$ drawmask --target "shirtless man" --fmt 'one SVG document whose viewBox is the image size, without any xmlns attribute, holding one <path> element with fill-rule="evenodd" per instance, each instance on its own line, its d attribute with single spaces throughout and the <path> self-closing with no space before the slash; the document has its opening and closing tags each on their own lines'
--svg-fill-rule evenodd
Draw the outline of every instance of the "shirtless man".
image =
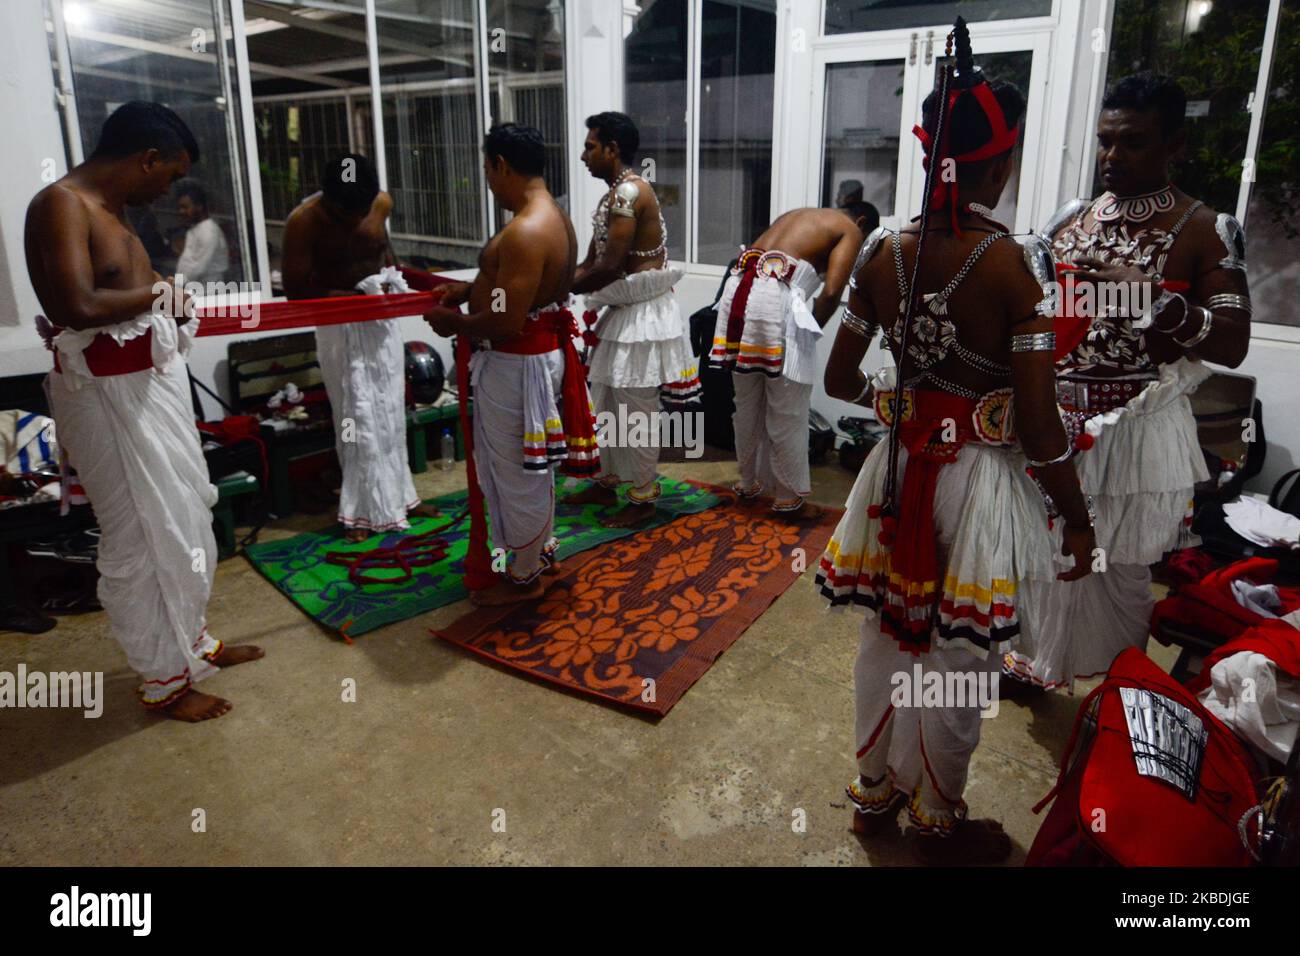
<svg viewBox="0 0 1300 956">
<path fill-rule="evenodd" d="M 370 533 L 408 529 L 408 513 L 431 517 L 437 510 L 420 502 L 410 475 L 406 442 L 404 350 L 398 318 L 318 327 L 316 334 L 318 357 L 335 424 L 337 450 L 343 474 L 338 517 L 350 542 L 364 540 Z M 397 273 L 380 271 L 395 264 L 385 224 L 393 206 L 389 195 L 380 191 L 375 167 L 366 157 L 351 153 L 328 163 L 322 177 L 322 191 L 305 199 L 287 218 L 283 240 L 282 281 L 288 299 L 305 299 L 409 291 Z"/>
<path fill-rule="evenodd" d="M 1007 655 L 1004 673 L 1039 688 L 1072 687 L 1076 679 L 1104 673 L 1118 653 L 1130 646 L 1145 648 L 1153 605 L 1150 566 L 1183 543 L 1195 484 L 1208 478 L 1188 397 L 1210 372 L 1203 360 L 1235 368 L 1244 360 L 1249 345 L 1251 312 L 1242 228 L 1231 215 L 1217 212 L 1170 184 L 1170 160 L 1184 147 L 1185 94 L 1172 78 L 1143 72 L 1120 80 L 1106 93 L 1097 126 L 1097 160 L 1104 193 L 1091 203 L 1077 199 L 1063 208 L 1044 232 L 1056 260 L 1071 269 L 1077 288 L 1105 289 L 1146 290 L 1136 298 L 1150 305 L 1081 318 L 1065 354 L 1058 350 L 1058 400 L 1073 430 L 1080 479 L 1096 502 L 1098 540 L 1107 557 L 1106 570 L 1068 588 L 1049 578 L 1026 583 L 1024 629 L 1037 653 Z M 1059 334 L 1068 335 L 1072 319 L 1065 317 Z"/>
<path fill-rule="evenodd" d="M 160 309 L 164 286 L 126 215 L 126 206 L 147 204 L 165 193 L 198 160 L 199 148 L 188 128 L 173 111 L 154 103 L 128 102 L 104 122 L 96 150 L 88 160 L 36 195 L 28 208 L 24 243 L 30 279 L 53 328 L 49 342 L 56 356 L 48 386 L 59 440 L 93 505 L 101 530 L 98 594 L 115 637 L 141 678 L 141 702 L 174 718 L 192 722 L 218 717 L 232 709 L 229 701 L 193 690 L 193 684 L 223 668 L 264 656 L 261 648 L 227 646 L 207 633 L 205 614 L 217 559 L 210 507 L 217 499 L 198 438 L 184 360 L 197 325 L 187 309 Z"/>
<path fill-rule="evenodd" d="M 697 397 L 700 391 L 697 364 L 689 339 L 689 330 L 672 290 L 684 272 L 668 266 L 666 229 L 657 198 L 649 183 L 637 176 L 631 167 L 640 139 L 635 123 L 623 113 L 607 112 L 589 116 L 582 158 L 592 175 L 610 186 L 593 215 L 593 239 L 574 279 L 574 293 L 586 293 L 587 308 L 600 311 L 593 331 L 598 340 L 591 357 L 589 376 L 596 411 L 619 418 L 620 409 L 629 421 L 657 422 L 661 392 L 679 402 Z M 620 448 L 608 436 L 602 451 L 603 470 L 593 486 L 565 499 L 575 504 L 616 504 L 618 486 L 628 484 L 628 504 L 605 522 L 612 527 L 629 527 L 650 520 L 660 493 L 657 478 L 659 441 L 655 439 Z"/>
<path fill-rule="evenodd" d="M 820 517 L 821 509 L 805 500 L 811 491 L 808 455 L 808 417 L 812 388 L 816 375 L 816 347 L 823 328 L 836 311 L 866 233 L 875 228 L 872 206 L 855 201 L 840 209 L 800 208 L 781 215 L 744 251 L 727 281 L 718 304 L 718 321 L 710 356 L 711 366 L 732 369 L 735 392 L 734 424 L 740 480 L 734 488 L 743 499 L 755 499 L 763 490 L 772 494 L 772 511 L 801 520 Z"/>
<path fill-rule="evenodd" d="M 554 563 L 554 463 L 594 452 L 590 402 L 571 336 L 577 331 L 567 307 L 576 263 L 576 237 L 571 223 L 552 197 L 542 177 L 545 166 L 545 144 L 539 130 L 509 122 L 491 127 L 484 144 L 484 174 L 497 201 L 514 216 L 483 248 L 475 282 L 448 285 L 440 303 L 424 315 L 435 333 L 445 336 L 468 335 L 478 343 L 469 367 L 473 394 L 473 440 L 476 469 L 489 512 L 494 545 L 511 553 L 511 562 L 499 583 L 471 597 L 479 605 L 498 605 L 536 598 L 544 591 L 539 576 Z M 589 445 L 585 450 L 575 448 L 574 437 L 584 429 Z M 586 422 L 573 420 L 577 409 Z M 459 309 L 468 302 L 468 315 Z"/>
</svg>

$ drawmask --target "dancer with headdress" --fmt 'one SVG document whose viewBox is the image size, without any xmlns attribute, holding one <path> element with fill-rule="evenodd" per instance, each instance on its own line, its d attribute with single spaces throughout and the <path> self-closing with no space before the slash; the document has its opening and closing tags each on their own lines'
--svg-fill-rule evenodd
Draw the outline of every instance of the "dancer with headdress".
<svg viewBox="0 0 1300 956">
<path fill-rule="evenodd" d="M 1043 233 L 1039 257 L 1046 275 L 1054 255 L 1069 283 L 1058 321 L 1058 401 L 1065 415 L 1083 489 L 1095 497 L 1098 541 L 1105 558 L 1104 571 L 1075 587 L 1061 587 L 1048 575 L 1025 583 L 1022 619 L 1032 652 L 1008 653 L 1003 664 L 1007 675 L 1042 688 L 1072 687 L 1076 679 L 1103 674 L 1120 651 L 1132 645 L 1145 649 L 1153 606 L 1150 566 L 1171 550 L 1189 543 L 1193 485 L 1208 478 L 1188 395 L 1211 373 L 1200 360 L 1236 367 L 1244 360 L 1250 340 L 1250 313 L 1243 231 L 1236 219 L 1189 196 L 1170 184 L 1170 161 L 1184 146 L 1185 95 L 1174 79 L 1145 72 L 1120 79 L 1106 94 L 1097 126 L 1099 174 L 1106 191 L 1094 201 L 1073 200 L 1058 212 Z"/>
<path fill-rule="evenodd" d="M 961 19 L 955 25 L 956 63 L 946 61 L 916 132 L 927 152 L 926 202 L 919 220 L 897 233 L 877 228 L 864 243 L 850 285 L 850 297 L 824 378 L 829 395 L 873 406 L 890 432 L 865 461 L 819 568 L 818 585 L 833 605 L 857 604 L 868 611 L 855 668 L 858 777 L 848 787 L 856 832 L 868 836 L 892 827 L 903 805 L 918 834 L 915 851 L 924 863 L 993 863 L 1010 855 L 1010 839 L 995 821 L 969 819 L 963 795 L 981 724 L 976 686 L 995 684 L 1002 655 L 1019 633 L 1017 581 L 1051 567 L 1053 546 L 1043 499 L 1023 474 L 1028 465 L 1063 517 L 1063 548 L 1075 561 L 1064 580 L 1088 574 L 1094 541 L 1089 507 L 1070 463 L 1056 459 L 1068 440 L 1055 406 L 1052 317 L 1042 287 L 1027 268 L 1023 250 L 990 215 L 1009 178 L 1025 100 L 1013 85 L 987 83 L 973 64 L 969 36 Z M 896 691 L 920 669 L 946 688 L 970 691 L 941 700 L 902 699 Z M 897 364 L 866 379 L 858 366 L 881 325 Z"/>
</svg>

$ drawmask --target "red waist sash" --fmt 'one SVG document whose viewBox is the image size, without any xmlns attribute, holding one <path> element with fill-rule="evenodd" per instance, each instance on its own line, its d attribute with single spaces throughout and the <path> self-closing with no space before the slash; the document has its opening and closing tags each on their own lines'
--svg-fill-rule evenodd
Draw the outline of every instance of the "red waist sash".
<svg viewBox="0 0 1300 956">
<path fill-rule="evenodd" d="M 152 345 L 152 328 L 144 334 L 119 345 L 109 334 L 97 334 L 91 344 L 84 349 L 82 353 L 92 374 L 97 377 L 105 377 L 128 374 L 153 368 Z M 54 368 L 56 372 L 62 372 L 59 353 L 54 349 Z"/>
<path fill-rule="evenodd" d="M 578 332 L 575 318 L 568 308 L 543 311 L 530 321 L 528 330 L 504 342 L 491 344 L 492 351 L 522 355 L 544 354 L 558 349 L 563 352 L 565 361 L 560 412 L 564 430 L 566 449 L 560 472 L 577 477 L 589 477 L 598 473 L 600 464 L 595 432 L 595 421 L 583 367 L 573 341 Z M 463 335 L 458 337 L 456 352 L 462 428 L 466 449 L 471 527 L 466 564 L 465 584 L 468 590 L 482 590 L 493 585 L 499 578 L 491 569 L 488 553 L 484 500 L 477 476 L 472 429 L 467 412 L 466 400 L 470 393 L 469 378 L 470 339 Z"/>
<path fill-rule="evenodd" d="M 942 592 L 934 515 L 935 494 L 941 469 L 955 460 L 963 444 L 981 440 L 972 423 L 977 401 L 938 391 L 918 389 L 908 392 L 911 402 L 904 401 L 904 419 L 899 429 L 900 441 L 909 453 L 899 500 L 896 531 L 891 533 L 888 523 L 882 535 L 892 552 L 891 571 L 887 587 L 890 592 L 880 609 L 881 630 L 898 640 L 902 647 L 915 655 L 929 650 L 934 611 Z"/>
</svg>

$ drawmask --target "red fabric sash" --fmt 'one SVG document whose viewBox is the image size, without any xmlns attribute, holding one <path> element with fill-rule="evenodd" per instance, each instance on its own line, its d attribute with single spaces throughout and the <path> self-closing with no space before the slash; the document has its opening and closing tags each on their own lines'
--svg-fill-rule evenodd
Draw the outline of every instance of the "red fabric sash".
<svg viewBox="0 0 1300 956">
<path fill-rule="evenodd" d="M 933 613 L 942 593 L 934 516 L 934 503 L 937 481 L 942 468 L 953 461 L 964 443 L 978 440 L 971 420 L 977 401 L 934 390 L 917 390 L 912 393 L 914 408 L 910 419 L 902 422 L 899 429 L 901 445 L 909 451 L 897 516 L 897 535 L 892 543 L 891 573 L 888 587 L 895 600 L 885 602 L 881 610 L 881 630 L 895 638 L 907 650 L 916 655 L 929 650 Z M 944 430 L 955 424 L 955 435 L 944 436 Z M 923 615 L 914 614 L 923 607 L 928 612 Z M 954 441 L 944 442 L 944 437 L 953 437 Z M 896 409 L 904 403 L 895 401 Z"/>
<path fill-rule="evenodd" d="M 92 374 L 97 377 L 107 377 L 143 371 L 153 367 L 152 348 L 152 328 L 144 334 L 128 341 L 119 346 L 110 335 L 98 334 L 82 353 Z M 58 350 L 54 349 L 54 370 L 62 372 Z"/>
<path fill-rule="evenodd" d="M 752 248 L 746 250 L 740 258 L 738 265 L 741 270 L 741 277 L 733 299 L 727 319 L 725 342 L 722 346 L 726 356 L 712 363 L 727 366 L 734 366 L 739 350 L 739 344 L 743 335 L 744 317 L 748 299 L 757 274 L 757 264 L 765 250 Z"/>
<path fill-rule="evenodd" d="M 595 423 L 585 379 L 585 372 L 573 341 L 578 332 L 575 318 L 567 308 L 542 312 L 532 324 L 536 327 L 502 343 L 492 343 L 493 351 L 519 355 L 542 354 L 558 349 L 563 352 L 565 365 L 562 388 L 561 416 L 568 448 L 566 458 L 560 469 L 562 473 L 578 477 L 596 475 L 600 466 L 595 434 Z M 485 504 L 475 465 L 471 420 L 466 400 L 470 394 L 469 363 L 472 352 L 470 337 L 461 334 L 456 341 L 457 376 L 462 430 L 466 453 L 471 528 L 464 577 L 466 588 L 472 591 L 483 590 L 498 582 L 498 575 L 492 571 L 488 548 Z"/>
</svg>

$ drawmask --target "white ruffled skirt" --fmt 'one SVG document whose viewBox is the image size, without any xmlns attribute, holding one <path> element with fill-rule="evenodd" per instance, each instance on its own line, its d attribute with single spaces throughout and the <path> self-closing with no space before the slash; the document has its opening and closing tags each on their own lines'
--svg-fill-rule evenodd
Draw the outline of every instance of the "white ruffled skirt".
<svg viewBox="0 0 1300 956">
<path fill-rule="evenodd" d="M 617 388 L 643 388 L 664 386 L 698 379 L 698 364 L 691 346 L 689 331 L 672 289 L 684 274 L 681 269 L 663 268 L 632 274 L 586 296 L 586 308 L 602 311 L 594 330 L 600 342 L 595 346 L 589 369 L 589 381 Z"/>
</svg>

